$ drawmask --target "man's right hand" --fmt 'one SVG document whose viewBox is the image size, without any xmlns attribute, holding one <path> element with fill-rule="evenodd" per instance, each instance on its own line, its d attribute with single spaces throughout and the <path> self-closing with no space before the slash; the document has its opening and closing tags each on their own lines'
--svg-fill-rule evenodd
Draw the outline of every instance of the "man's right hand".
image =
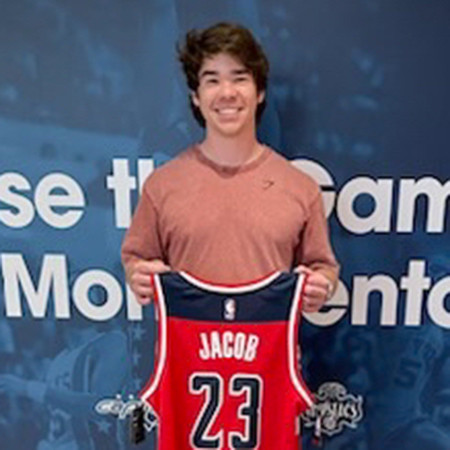
<svg viewBox="0 0 450 450">
<path fill-rule="evenodd" d="M 165 264 L 162 260 L 156 259 L 148 261 L 148 260 L 139 259 L 128 263 L 126 270 L 126 275 L 127 281 L 137 300 L 141 305 L 145 305 L 151 302 L 154 294 L 150 279 L 150 275 L 157 273 L 169 272 L 171 268 Z"/>
</svg>

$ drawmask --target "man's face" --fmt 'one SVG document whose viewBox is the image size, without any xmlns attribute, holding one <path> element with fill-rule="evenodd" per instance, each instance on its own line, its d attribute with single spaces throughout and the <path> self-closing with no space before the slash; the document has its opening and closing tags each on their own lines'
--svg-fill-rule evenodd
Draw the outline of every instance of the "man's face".
<svg viewBox="0 0 450 450">
<path fill-rule="evenodd" d="M 199 73 L 199 87 L 192 95 L 193 102 L 200 110 L 205 120 L 208 133 L 217 133 L 223 136 L 237 136 L 246 131 L 256 132 L 255 117 L 257 106 L 264 100 L 264 92 L 258 93 L 253 76 L 238 60 L 225 53 L 220 53 L 209 58 L 205 59 Z"/>
</svg>

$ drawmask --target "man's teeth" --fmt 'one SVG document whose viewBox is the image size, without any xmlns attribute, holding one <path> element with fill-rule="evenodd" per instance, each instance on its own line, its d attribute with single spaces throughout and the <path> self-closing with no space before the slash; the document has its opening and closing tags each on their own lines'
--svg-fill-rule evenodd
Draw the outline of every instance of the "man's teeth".
<svg viewBox="0 0 450 450">
<path fill-rule="evenodd" d="M 222 109 L 218 109 L 218 113 L 221 114 L 236 114 L 239 110 L 239 108 L 220 108 Z"/>
</svg>

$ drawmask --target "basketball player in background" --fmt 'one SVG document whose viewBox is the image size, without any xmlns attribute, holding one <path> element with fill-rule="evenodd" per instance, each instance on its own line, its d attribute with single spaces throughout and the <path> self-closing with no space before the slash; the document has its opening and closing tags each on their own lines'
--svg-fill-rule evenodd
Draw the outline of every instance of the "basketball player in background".
<svg viewBox="0 0 450 450">
<path fill-rule="evenodd" d="M 178 51 L 190 91 L 191 108 L 198 123 L 205 128 L 204 140 L 188 148 L 176 158 L 157 170 L 146 180 L 138 206 L 122 246 L 122 258 L 128 282 L 141 305 L 148 303 L 153 295 L 149 274 L 184 270 L 216 283 L 238 283 L 262 277 L 275 270 L 302 271 L 309 275 L 304 292 L 304 312 L 318 311 L 336 287 L 338 266 L 330 245 L 320 190 L 315 182 L 274 151 L 257 140 L 256 125 L 264 109 L 269 65 L 262 49 L 248 30 L 238 25 L 221 23 L 201 31 L 192 31 L 187 34 L 185 45 Z"/>
<path fill-rule="evenodd" d="M 93 450 L 97 448 L 124 448 L 125 439 L 122 434 L 121 423 L 115 419 L 109 420 L 95 412 L 95 406 L 100 399 L 107 397 L 113 397 L 124 390 L 127 380 L 129 366 L 126 335 L 117 327 L 105 329 L 83 318 L 73 318 L 70 324 L 65 324 L 61 327 L 63 348 L 50 362 L 44 380 L 30 379 L 8 373 L 0 373 L 0 393 L 15 397 L 28 399 L 48 409 L 48 417 L 43 416 L 48 422 L 44 438 L 35 446 L 39 450 Z"/>
</svg>

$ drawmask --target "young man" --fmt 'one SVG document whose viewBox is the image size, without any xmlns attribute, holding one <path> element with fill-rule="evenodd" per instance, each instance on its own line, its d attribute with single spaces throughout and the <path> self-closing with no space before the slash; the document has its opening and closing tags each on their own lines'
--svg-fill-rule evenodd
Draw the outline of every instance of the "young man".
<svg viewBox="0 0 450 450">
<path fill-rule="evenodd" d="M 303 271 L 309 274 L 304 292 L 303 306 L 304 312 L 316 312 L 335 289 L 338 273 L 338 266 L 329 242 L 320 189 L 311 178 L 292 166 L 287 160 L 257 140 L 256 124 L 264 108 L 268 69 L 268 62 L 261 48 L 247 29 L 233 24 L 221 23 L 199 32 L 193 31 L 187 34 L 186 41 L 179 54 L 191 93 L 191 105 L 195 117 L 206 130 L 204 141 L 189 148 L 172 161 L 159 168 L 146 180 L 138 206 L 122 247 L 122 257 L 128 283 L 141 304 L 149 303 L 153 295 L 149 274 L 167 271 L 187 271 L 203 279 L 218 283 L 239 283 L 259 278 L 275 270 Z"/>
</svg>

